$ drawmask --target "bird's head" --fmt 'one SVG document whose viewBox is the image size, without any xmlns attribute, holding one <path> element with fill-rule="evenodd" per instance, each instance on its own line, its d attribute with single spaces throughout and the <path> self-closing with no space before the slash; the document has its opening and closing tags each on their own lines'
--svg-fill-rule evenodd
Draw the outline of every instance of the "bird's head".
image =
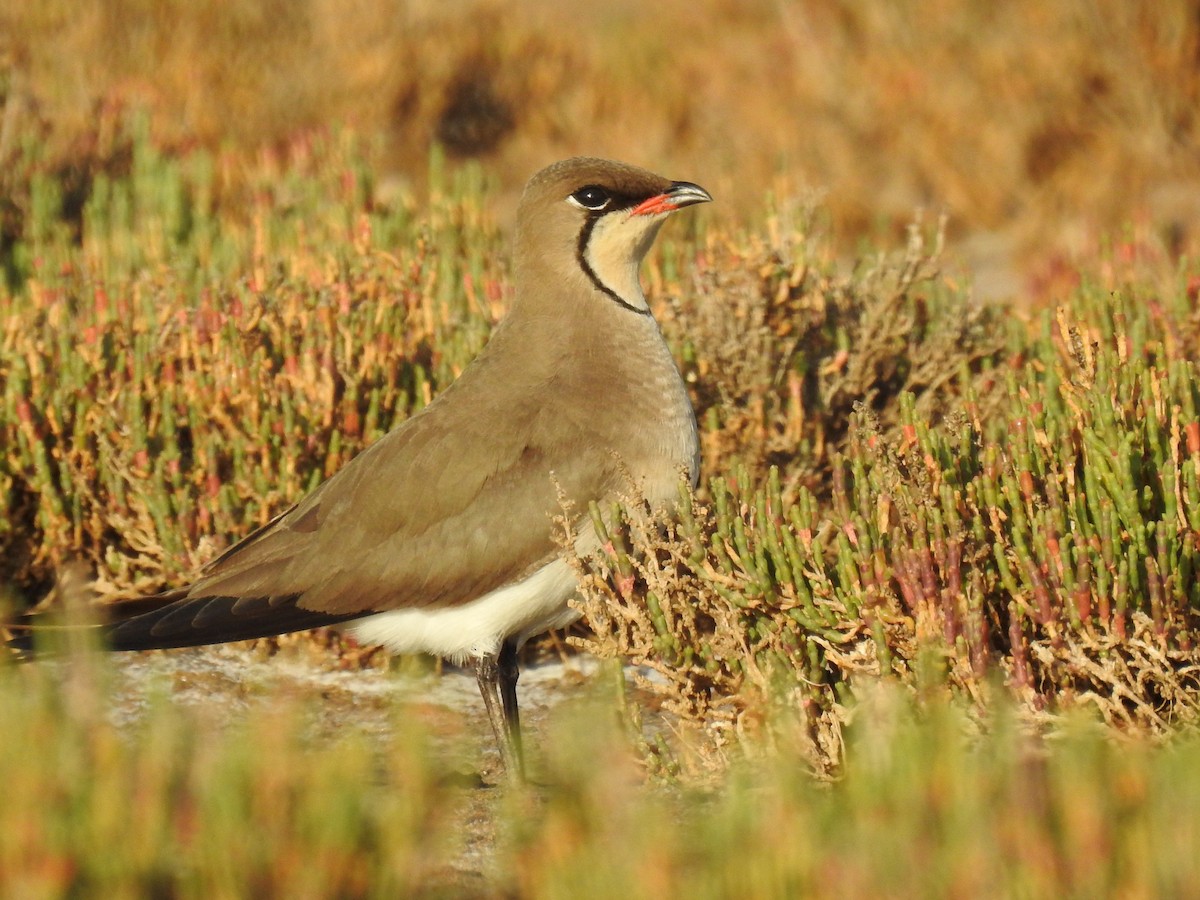
<svg viewBox="0 0 1200 900">
<path fill-rule="evenodd" d="M 597 158 L 573 158 L 551 165 L 534 176 L 526 187 L 518 211 L 515 259 L 519 304 L 524 294 L 534 298 L 548 294 L 554 286 L 590 289 L 635 312 L 648 312 L 638 275 L 639 266 L 666 217 L 679 208 L 713 200 L 703 188 L 688 182 L 674 181 L 636 167 Z"/>
</svg>

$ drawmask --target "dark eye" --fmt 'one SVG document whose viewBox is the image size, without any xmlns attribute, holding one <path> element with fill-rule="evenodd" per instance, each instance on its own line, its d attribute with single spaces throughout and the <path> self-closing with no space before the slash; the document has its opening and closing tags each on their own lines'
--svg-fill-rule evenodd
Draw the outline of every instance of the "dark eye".
<svg viewBox="0 0 1200 900">
<path fill-rule="evenodd" d="M 594 185 L 588 185 L 579 189 L 570 196 L 570 200 L 576 205 L 584 209 L 595 211 L 604 209 L 611 201 L 610 195 L 604 188 Z"/>
</svg>

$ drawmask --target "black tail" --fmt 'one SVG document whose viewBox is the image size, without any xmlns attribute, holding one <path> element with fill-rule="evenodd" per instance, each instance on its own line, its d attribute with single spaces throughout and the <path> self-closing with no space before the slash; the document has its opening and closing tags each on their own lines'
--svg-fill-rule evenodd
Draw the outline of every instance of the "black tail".
<svg viewBox="0 0 1200 900">
<path fill-rule="evenodd" d="M 95 626 L 78 626 L 98 629 L 108 650 L 121 651 L 178 648 L 254 639 L 337 624 L 361 617 L 364 613 L 335 615 L 303 609 L 297 605 L 298 595 L 249 598 L 215 597 L 187 598 L 185 589 L 134 600 L 115 603 L 104 609 L 110 620 Z M 25 653 L 33 652 L 39 634 L 70 626 L 45 624 L 44 616 L 32 616 L 8 626 L 10 634 L 7 644 L 13 650 Z"/>
</svg>

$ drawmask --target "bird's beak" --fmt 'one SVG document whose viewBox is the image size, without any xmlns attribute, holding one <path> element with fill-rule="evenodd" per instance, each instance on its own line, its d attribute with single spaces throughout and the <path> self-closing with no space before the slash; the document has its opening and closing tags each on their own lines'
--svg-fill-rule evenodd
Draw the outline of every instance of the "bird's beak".
<svg viewBox="0 0 1200 900">
<path fill-rule="evenodd" d="M 713 200 L 712 196 L 705 190 L 696 184 L 685 182 L 674 182 L 669 190 L 644 201 L 632 210 L 631 215 L 652 215 L 666 213 L 688 206 Z"/>
</svg>

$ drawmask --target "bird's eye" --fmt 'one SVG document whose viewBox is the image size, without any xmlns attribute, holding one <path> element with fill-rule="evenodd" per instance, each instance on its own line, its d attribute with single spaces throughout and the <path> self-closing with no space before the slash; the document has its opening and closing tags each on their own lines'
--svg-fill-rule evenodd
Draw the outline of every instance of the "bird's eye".
<svg viewBox="0 0 1200 900">
<path fill-rule="evenodd" d="M 569 199 L 573 204 L 581 208 L 592 211 L 598 211 L 604 209 L 611 201 L 610 195 L 604 188 L 594 185 L 589 185 L 581 188 L 572 194 Z"/>
</svg>

